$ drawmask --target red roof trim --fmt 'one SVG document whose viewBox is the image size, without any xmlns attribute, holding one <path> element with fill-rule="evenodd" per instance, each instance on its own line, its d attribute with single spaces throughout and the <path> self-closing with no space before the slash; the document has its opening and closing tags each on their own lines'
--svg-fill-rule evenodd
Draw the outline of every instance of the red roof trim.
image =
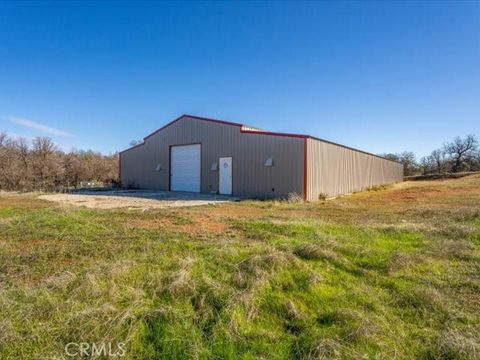
<svg viewBox="0 0 480 360">
<path fill-rule="evenodd" d="M 275 132 L 263 131 L 249 130 L 241 129 L 241 133 L 257 134 L 262 135 L 278 136 L 287 137 L 302 138 L 304 139 L 309 137 L 310 136 L 301 134 L 285 133 Z"/>
<path fill-rule="evenodd" d="M 344 145 L 327 140 L 320 138 L 312 136 L 308 136 L 308 138 L 319 141 L 327 143 L 345 148 L 350 150 L 355 151 L 379 158 L 399 164 L 403 163 L 399 162 L 385 158 L 385 157 L 375 154 L 362 150 L 354 148 Z"/>
<path fill-rule="evenodd" d="M 122 153 L 140 146 L 144 144 L 146 140 L 159 132 L 172 125 L 178 121 L 184 118 L 189 118 L 226 125 L 232 126 L 239 127 L 241 133 L 245 133 L 262 135 L 279 136 L 285 137 L 304 138 L 310 137 L 307 135 L 288 133 L 272 132 L 266 131 L 248 130 L 241 128 L 246 125 L 239 123 L 233 122 L 216 119 L 203 117 L 188 114 L 184 114 L 179 117 L 168 123 L 162 127 L 156 130 L 143 138 L 143 143 L 138 144 L 120 152 Z"/>
<path fill-rule="evenodd" d="M 168 127 L 172 125 L 178 121 L 184 118 L 191 118 L 204 121 L 216 123 L 226 125 L 233 126 L 241 128 L 243 124 L 227 121 L 210 118 L 196 116 L 194 115 L 183 114 L 177 118 L 151 133 L 143 138 L 143 142 L 120 152 L 121 153 L 122 153 L 135 148 L 144 144 L 146 140 L 147 139 Z"/>
<path fill-rule="evenodd" d="M 359 152 L 386 160 L 401 164 L 398 162 L 393 160 L 387 159 L 381 156 L 347 146 L 313 136 L 301 134 L 287 133 L 276 132 L 262 131 L 243 129 L 242 127 L 247 125 L 239 123 L 204 117 L 196 116 L 195 115 L 183 114 L 177 118 L 143 138 L 143 142 L 120 152 L 120 154 L 127 151 L 135 148 L 145 144 L 145 140 L 166 128 L 180 120 L 187 117 L 188 118 L 232 126 L 239 127 L 241 133 L 264 135 L 277 136 L 299 138 L 308 139 L 308 138 L 328 143 Z"/>
<path fill-rule="evenodd" d="M 121 154 L 127 151 L 131 150 L 140 146 L 144 145 L 144 142 L 137 144 L 119 152 L 119 154 Z"/>
<path fill-rule="evenodd" d="M 150 137 L 166 128 L 185 117 L 191 118 L 204 121 L 216 123 L 233 126 L 239 127 L 243 126 L 243 124 L 232 122 L 221 120 L 215 119 L 196 116 L 192 115 L 184 114 L 164 126 L 153 132 L 145 137 L 144 136 L 144 140 L 145 140 Z"/>
</svg>

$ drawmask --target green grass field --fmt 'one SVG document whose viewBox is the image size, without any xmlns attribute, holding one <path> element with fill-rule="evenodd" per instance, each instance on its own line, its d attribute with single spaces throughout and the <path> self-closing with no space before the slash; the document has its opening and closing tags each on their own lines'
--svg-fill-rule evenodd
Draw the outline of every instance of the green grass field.
<svg viewBox="0 0 480 360">
<path fill-rule="evenodd" d="M 0 194 L 0 359 L 39 359 L 68 358 L 63 347 L 71 342 L 127 344 L 124 359 L 331 359 L 474 359 L 480 357 L 480 175 L 458 179 L 402 183 L 386 189 L 365 192 L 335 200 L 316 203 L 261 202 L 249 201 L 212 206 L 148 211 L 100 210 L 62 206 L 37 199 L 35 195 Z"/>
</svg>

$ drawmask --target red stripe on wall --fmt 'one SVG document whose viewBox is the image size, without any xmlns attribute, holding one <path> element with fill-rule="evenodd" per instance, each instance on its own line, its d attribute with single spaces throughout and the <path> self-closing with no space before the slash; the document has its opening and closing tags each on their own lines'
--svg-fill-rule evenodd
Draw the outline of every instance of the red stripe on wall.
<svg viewBox="0 0 480 360">
<path fill-rule="evenodd" d="M 245 130 L 241 129 L 240 132 L 243 133 L 265 135 L 273 136 L 284 137 L 303 138 L 305 138 L 304 139 L 308 137 L 308 135 L 299 134 L 287 133 L 274 132 L 257 130 Z"/>
<path fill-rule="evenodd" d="M 307 166 L 308 162 L 307 153 L 307 144 L 308 138 L 305 137 L 304 140 L 304 199 L 306 202 L 308 198 L 307 193 L 307 188 L 308 184 L 307 181 L 308 171 Z"/>
</svg>

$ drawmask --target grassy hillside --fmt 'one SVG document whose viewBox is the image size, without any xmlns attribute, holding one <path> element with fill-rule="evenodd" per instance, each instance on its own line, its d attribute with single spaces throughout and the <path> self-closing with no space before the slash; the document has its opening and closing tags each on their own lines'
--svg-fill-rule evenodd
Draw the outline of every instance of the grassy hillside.
<svg viewBox="0 0 480 360">
<path fill-rule="evenodd" d="M 203 207 L 152 211 L 94 210 L 61 206 L 39 200 L 33 195 L 0 195 L 0 359 L 60 358 L 65 356 L 64 345 L 70 342 L 126 342 L 128 359 L 237 358 L 251 359 L 322 358 L 472 359 L 480 357 L 480 175 L 458 179 L 405 183 L 383 190 L 366 192 L 323 203 L 299 204 L 280 202 L 245 202 Z"/>
</svg>

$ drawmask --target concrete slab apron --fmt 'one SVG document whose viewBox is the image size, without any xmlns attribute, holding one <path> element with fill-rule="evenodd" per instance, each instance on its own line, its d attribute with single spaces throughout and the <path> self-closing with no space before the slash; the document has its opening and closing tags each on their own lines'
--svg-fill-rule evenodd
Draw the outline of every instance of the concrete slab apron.
<svg viewBox="0 0 480 360">
<path fill-rule="evenodd" d="M 44 194 L 39 196 L 40 199 L 51 201 L 66 205 L 83 206 L 88 208 L 101 209 L 129 208 L 136 209 L 145 209 L 168 208 L 194 206 L 213 205 L 228 202 L 237 201 L 240 199 L 227 196 L 196 193 L 168 192 L 162 191 L 124 190 L 114 191 L 98 191 L 84 190 L 61 194 Z"/>
</svg>

